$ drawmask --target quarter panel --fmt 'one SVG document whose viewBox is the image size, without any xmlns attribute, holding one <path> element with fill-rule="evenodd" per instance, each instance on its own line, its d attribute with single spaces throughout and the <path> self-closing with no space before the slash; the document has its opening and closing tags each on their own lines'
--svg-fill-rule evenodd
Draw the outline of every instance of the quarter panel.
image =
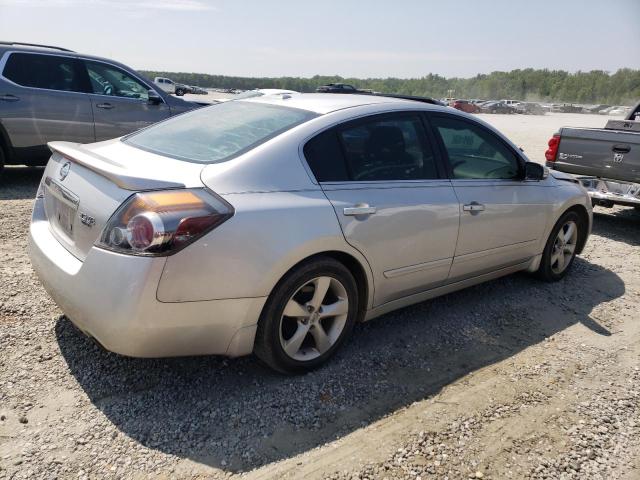
<svg viewBox="0 0 640 480">
<path fill-rule="evenodd" d="M 309 256 L 326 251 L 341 251 L 353 255 L 368 270 L 366 260 L 345 241 L 330 203 L 321 191 L 306 191 L 302 192 L 285 192 L 230 194 L 222 196 L 235 208 L 235 216 L 192 245 L 168 258 L 157 291 L 158 300 L 165 302 L 177 302 L 232 298 L 267 296 L 282 276 L 293 266 Z"/>
</svg>

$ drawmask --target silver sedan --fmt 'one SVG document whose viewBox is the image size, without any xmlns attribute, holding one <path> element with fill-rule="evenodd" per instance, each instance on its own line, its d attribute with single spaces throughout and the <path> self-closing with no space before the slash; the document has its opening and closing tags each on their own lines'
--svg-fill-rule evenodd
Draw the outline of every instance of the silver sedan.
<svg viewBox="0 0 640 480">
<path fill-rule="evenodd" d="M 36 199 L 30 231 L 31 261 L 44 286 L 72 322 L 106 348 L 120 354 L 143 357 L 213 354 L 236 356 L 254 353 L 279 372 L 303 372 L 321 365 L 342 346 L 356 322 L 368 320 L 395 309 L 518 271 L 528 271 L 549 282 L 563 278 L 588 238 L 593 220 L 590 199 L 582 187 L 572 178 L 527 161 L 523 153 L 495 129 L 471 116 L 445 107 L 394 98 L 355 95 L 303 94 L 271 96 L 228 102 L 196 110 L 119 139 L 85 145 L 56 141 Z"/>
</svg>

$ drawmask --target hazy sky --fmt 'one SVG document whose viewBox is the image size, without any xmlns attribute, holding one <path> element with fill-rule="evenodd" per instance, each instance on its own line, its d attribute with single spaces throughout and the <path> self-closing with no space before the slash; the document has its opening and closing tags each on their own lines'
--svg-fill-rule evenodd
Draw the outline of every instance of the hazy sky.
<svg viewBox="0 0 640 480">
<path fill-rule="evenodd" d="M 139 69 L 179 71 L 248 76 L 309 76 L 321 74 L 363 77 L 419 77 L 429 73 L 466 77 L 481 73 L 527 67 L 575 70 L 603 69 L 613 71 L 621 67 L 640 68 L 640 0 L 360 0 L 271 0 L 0 0 L 0 39 L 57 45 L 117 60 Z"/>
</svg>

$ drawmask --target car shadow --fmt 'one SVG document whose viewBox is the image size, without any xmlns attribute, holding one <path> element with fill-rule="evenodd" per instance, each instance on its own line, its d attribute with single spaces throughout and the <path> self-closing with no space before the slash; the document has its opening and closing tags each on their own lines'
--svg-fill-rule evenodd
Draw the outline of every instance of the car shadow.
<svg viewBox="0 0 640 480">
<path fill-rule="evenodd" d="M 44 171 L 44 167 L 36 167 L 6 166 L 0 174 L 0 200 L 17 199 L 31 199 L 35 198 L 40 181 Z"/>
<path fill-rule="evenodd" d="M 616 241 L 620 241 L 632 246 L 640 246 L 640 211 L 629 207 L 618 207 L 611 209 L 596 207 L 594 210 L 594 218 L 593 233 Z"/>
<path fill-rule="evenodd" d="M 272 372 L 253 357 L 226 359 L 218 357 L 197 357 L 166 359 L 133 359 L 106 352 L 76 330 L 66 317 L 60 317 L 55 327 L 58 343 L 71 372 L 92 402 L 119 430 L 147 447 L 232 472 L 245 471 L 304 452 L 352 432 L 416 401 L 435 395 L 445 386 L 476 370 L 507 358 L 575 324 L 581 323 L 597 335 L 612 335 L 607 325 L 601 325 L 589 316 L 595 306 L 622 296 L 626 290 L 623 281 L 611 271 L 577 257 L 569 276 L 554 284 L 542 283 L 525 274 L 516 274 L 397 311 L 357 327 L 351 340 L 328 365 L 312 373 L 296 377 L 286 377 Z"/>
</svg>

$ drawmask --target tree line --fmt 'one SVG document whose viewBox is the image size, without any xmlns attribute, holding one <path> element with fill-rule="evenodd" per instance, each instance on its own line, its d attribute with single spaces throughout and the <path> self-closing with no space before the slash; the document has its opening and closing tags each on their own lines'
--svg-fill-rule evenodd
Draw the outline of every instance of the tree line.
<svg viewBox="0 0 640 480">
<path fill-rule="evenodd" d="M 347 83 L 363 89 L 370 89 L 380 92 L 443 98 L 453 89 L 453 97 L 460 98 L 498 99 L 509 98 L 530 101 L 569 102 L 588 104 L 617 104 L 634 105 L 640 98 L 640 70 L 625 68 L 612 73 L 600 70 L 572 73 L 560 70 L 536 69 L 519 69 L 508 72 L 498 71 L 469 78 L 448 78 L 435 74 L 430 74 L 420 78 L 371 78 L 363 79 L 316 75 L 310 78 L 290 77 L 240 77 L 195 73 L 142 71 L 149 77 L 161 76 L 168 77 L 179 83 L 207 88 L 239 89 L 244 90 L 258 88 L 279 88 L 312 93 L 318 86 L 334 82 Z"/>
</svg>

